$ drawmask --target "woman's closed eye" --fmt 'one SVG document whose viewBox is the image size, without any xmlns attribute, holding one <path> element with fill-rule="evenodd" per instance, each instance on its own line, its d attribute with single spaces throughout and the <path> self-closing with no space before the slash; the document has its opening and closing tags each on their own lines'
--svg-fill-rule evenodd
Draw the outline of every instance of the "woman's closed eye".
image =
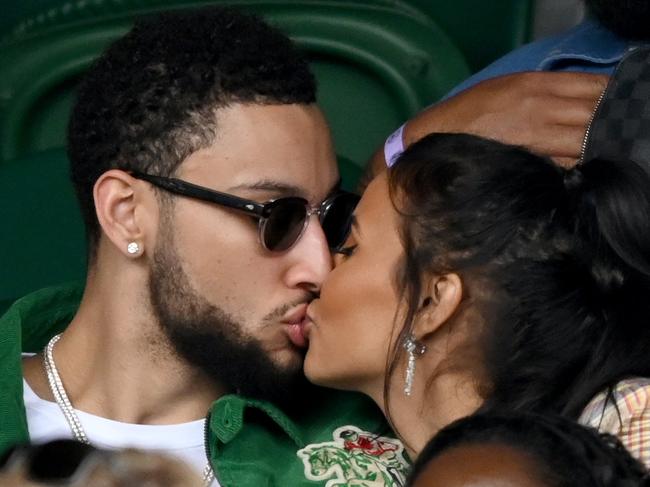
<svg viewBox="0 0 650 487">
<path fill-rule="evenodd" d="M 335 254 L 339 254 L 345 257 L 346 258 L 352 256 L 357 247 L 357 243 L 353 245 L 345 246 L 340 247 L 334 251 Z"/>
<path fill-rule="evenodd" d="M 354 237 L 351 232 L 348 237 L 344 243 L 334 251 L 335 257 L 339 257 L 340 260 L 345 260 L 353 255 L 358 246 L 357 242 L 356 242 Z"/>
</svg>

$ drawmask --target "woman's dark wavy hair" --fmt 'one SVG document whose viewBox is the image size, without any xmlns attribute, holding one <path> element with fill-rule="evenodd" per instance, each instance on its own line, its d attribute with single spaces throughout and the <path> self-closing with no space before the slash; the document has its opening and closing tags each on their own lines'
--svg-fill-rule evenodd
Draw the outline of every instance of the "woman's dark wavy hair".
<svg viewBox="0 0 650 487">
<path fill-rule="evenodd" d="M 643 465 L 633 458 L 617 438 L 607 434 L 599 434 L 596 430 L 582 426 L 569 419 L 555 415 L 513 414 L 478 414 L 461 419 L 444 428 L 425 446 L 413 467 L 406 486 L 412 486 L 431 460 L 454 448 L 471 445 L 497 445 L 510 447 L 524 454 L 534 462 L 536 479 L 551 487 L 650 487 L 649 475 Z"/>
<path fill-rule="evenodd" d="M 306 58 L 285 34 L 265 22 L 258 16 L 223 7 L 209 6 L 199 9 L 168 12 L 139 20 L 127 34 L 112 44 L 93 65 L 81 82 L 68 129 L 68 152 L 71 164 L 71 175 L 87 229 L 91 259 L 100 233 L 93 198 L 93 187 L 99 176 L 110 169 L 117 168 L 170 176 L 187 156 L 213 142 L 219 129 L 216 110 L 234 103 L 277 104 L 308 104 L 316 102 L 316 83 Z"/>
<path fill-rule="evenodd" d="M 523 149 L 465 134 L 431 134 L 407 149 L 388 173 L 392 201 L 400 214 L 405 257 L 398 278 L 408 311 L 397 344 L 410 332 L 421 302 L 424 277 L 456 272 L 463 280 L 464 307 L 471 307 L 482 317 L 470 342 L 478 349 L 485 409 L 496 408 L 557 413 L 576 419 L 597 392 L 611 389 L 620 380 L 635 376 L 650 376 L 650 176 L 641 166 L 631 161 L 592 160 L 568 171 L 545 159 Z M 403 350 L 397 346 L 389 358 L 386 389 Z"/>
</svg>

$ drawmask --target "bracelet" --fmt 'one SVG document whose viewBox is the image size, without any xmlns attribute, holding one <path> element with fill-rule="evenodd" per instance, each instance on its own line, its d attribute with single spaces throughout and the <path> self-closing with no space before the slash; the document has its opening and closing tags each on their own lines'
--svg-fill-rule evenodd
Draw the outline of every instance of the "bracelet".
<svg viewBox="0 0 650 487">
<path fill-rule="evenodd" d="M 386 163 L 388 167 L 391 167 L 404 150 L 403 135 L 405 124 L 403 124 L 394 132 L 387 138 L 384 147 L 384 154 Z"/>
</svg>

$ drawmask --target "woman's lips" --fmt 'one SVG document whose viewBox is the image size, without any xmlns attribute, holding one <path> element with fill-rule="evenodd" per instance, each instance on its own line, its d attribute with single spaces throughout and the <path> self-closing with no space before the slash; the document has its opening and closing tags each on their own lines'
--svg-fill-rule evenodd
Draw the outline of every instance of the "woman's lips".
<svg viewBox="0 0 650 487">
<path fill-rule="evenodd" d="M 303 335 L 308 344 L 309 343 L 312 330 L 312 328 L 316 325 L 310 313 L 311 305 L 307 308 L 307 311 L 302 329 Z"/>
</svg>

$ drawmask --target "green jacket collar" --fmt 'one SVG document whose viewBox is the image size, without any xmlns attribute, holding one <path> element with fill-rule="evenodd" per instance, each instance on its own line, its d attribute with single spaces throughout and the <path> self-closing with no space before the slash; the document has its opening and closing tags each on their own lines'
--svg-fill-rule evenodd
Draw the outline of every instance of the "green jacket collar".
<svg viewBox="0 0 650 487">
<path fill-rule="evenodd" d="M 13 445 L 29 441 L 23 397 L 22 366 L 21 358 L 23 352 L 37 352 L 43 349 L 50 337 L 64 329 L 71 320 L 78 308 L 83 290 L 82 283 L 75 283 L 45 289 L 28 295 L 15 302 L 0 319 L 0 385 L 0 454 Z"/>
</svg>

